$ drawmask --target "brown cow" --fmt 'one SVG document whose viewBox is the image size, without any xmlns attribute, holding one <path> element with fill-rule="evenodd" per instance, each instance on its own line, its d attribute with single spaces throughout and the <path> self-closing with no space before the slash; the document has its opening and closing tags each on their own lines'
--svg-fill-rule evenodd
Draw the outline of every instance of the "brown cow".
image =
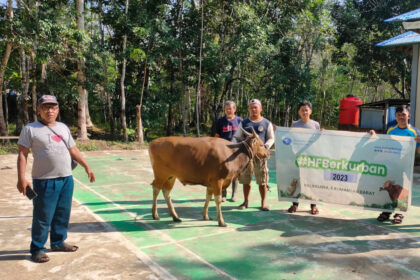
<svg viewBox="0 0 420 280">
<path fill-rule="evenodd" d="M 380 188 L 380 191 L 384 190 L 388 191 L 388 193 L 392 202 L 396 201 L 397 199 L 399 200 L 403 200 L 407 199 L 408 194 L 408 190 L 399 185 L 395 185 L 393 184 L 394 182 L 390 180 L 389 180 L 384 183 L 383 187 Z"/>
<path fill-rule="evenodd" d="M 177 178 L 184 185 L 194 185 L 199 184 L 207 187 L 206 201 L 203 210 L 203 220 L 209 220 L 208 211 L 209 202 L 214 193 L 217 210 L 218 226 L 226 226 L 222 216 L 221 205 L 221 198 L 222 188 L 226 188 L 231 184 L 232 180 L 236 179 L 245 168 L 253 157 L 262 159 L 269 157 L 269 153 L 263 143 L 255 132 L 251 134 L 245 131 L 247 136 L 245 140 L 239 143 L 233 143 L 220 138 L 210 137 L 195 138 L 191 137 L 167 137 L 159 138 L 151 142 L 149 149 L 149 153 L 154 173 L 153 190 L 153 200 L 152 215 L 155 220 L 159 219 L 157 208 L 157 196 L 162 189 L 170 214 L 175 222 L 181 222 L 172 204 L 170 193 Z"/>
</svg>

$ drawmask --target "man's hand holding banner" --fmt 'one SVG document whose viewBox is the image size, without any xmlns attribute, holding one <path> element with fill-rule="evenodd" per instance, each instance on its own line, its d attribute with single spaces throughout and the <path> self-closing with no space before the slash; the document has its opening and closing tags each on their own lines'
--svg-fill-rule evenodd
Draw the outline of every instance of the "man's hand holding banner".
<svg viewBox="0 0 420 280">
<path fill-rule="evenodd" d="M 391 210 L 406 211 L 411 203 L 411 190 L 413 171 L 415 144 L 414 138 L 385 135 L 371 135 L 367 133 L 362 133 L 342 131 L 320 131 L 307 129 L 276 127 L 276 171 L 279 200 L 285 200 L 298 202 L 305 201 L 313 203 L 329 203 L 356 206 L 374 210 Z"/>
</svg>

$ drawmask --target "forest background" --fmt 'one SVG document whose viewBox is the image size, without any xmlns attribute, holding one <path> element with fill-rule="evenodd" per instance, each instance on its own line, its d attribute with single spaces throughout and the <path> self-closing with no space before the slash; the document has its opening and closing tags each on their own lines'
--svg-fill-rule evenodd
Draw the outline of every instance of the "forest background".
<svg viewBox="0 0 420 280">
<path fill-rule="evenodd" d="M 378 48 L 375 44 L 402 33 L 401 23 L 384 23 L 385 19 L 419 8 L 419 0 L 145 0 L 41 0 L 1 0 L 0 43 L 0 136 L 18 135 L 24 125 L 37 119 L 35 109 L 37 99 L 44 94 L 56 95 L 60 104 L 59 119 L 69 125 L 80 142 L 96 138 L 142 144 L 156 137 L 167 135 L 213 135 L 215 120 L 223 114 L 223 103 L 227 100 L 236 101 L 239 116 L 247 117 L 247 100 L 258 97 L 263 103 L 263 115 L 277 125 L 288 126 L 297 119 L 296 106 L 303 98 L 313 103 L 313 118 L 321 123 L 322 127 L 335 129 L 338 125 L 339 101 L 348 94 L 357 95 L 364 103 L 390 98 L 409 98 L 410 88 L 411 54 L 388 48 Z"/>
</svg>

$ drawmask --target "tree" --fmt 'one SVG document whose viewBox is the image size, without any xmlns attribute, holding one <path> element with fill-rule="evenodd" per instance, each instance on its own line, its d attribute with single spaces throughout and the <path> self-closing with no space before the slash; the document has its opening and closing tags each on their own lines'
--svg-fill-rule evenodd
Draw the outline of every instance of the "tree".
<svg viewBox="0 0 420 280">
<path fill-rule="evenodd" d="M 346 44 L 352 44 L 356 50 L 354 61 L 358 71 L 364 75 L 362 82 L 368 82 L 371 86 L 376 87 L 380 86 L 384 82 L 390 84 L 397 95 L 401 98 L 407 98 L 410 85 L 408 72 L 409 73 L 411 66 L 409 55 L 402 52 L 391 49 L 376 47 L 375 44 L 400 34 L 404 31 L 399 23 L 384 24 L 383 20 L 418 8 L 418 1 L 412 0 L 370 1 L 366 1 L 346 0 L 348 1 L 337 1 L 332 10 L 332 17 L 337 30 L 336 48 L 339 50 L 334 54 L 335 62 L 340 63 L 340 57 L 346 56 L 341 48 Z"/>
<path fill-rule="evenodd" d="M 123 58 L 121 68 L 121 76 L 120 80 L 121 94 L 121 119 L 123 134 L 123 138 L 125 142 L 128 142 L 127 128 L 126 117 L 126 99 L 125 86 L 126 68 L 127 60 L 125 52 L 126 52 L 127 44 L 127 34 L 124 34 L 123 37 L 122 48 Z M 124 12 L 126 16 L 128 13 L 128 9 L 129 1 L 127 0 L 125 2 L 125 5 Z"/>
<path fill-rule="evenodd" d="M 0 136 L 7 136 L 8 132 L 5 121 L 3 111 L 3 87 L 4 77 L 9 58 L 12 51 L 13 39 L 12 23 L 13 21 L 13 0 L 8 0 L 7 8 L 6 11 L 6 15 L 8 26 L 9 27 L 5 28 L 8 32 L 8 36 L 5 36 L 6 45 L 4 50 L 3 55 L 2 61 L 0 67 Z"/>
<path fill-rule="evenodd" d="M 87 98 L 87 92 L 83 85 L 85 83 L 86 79 L 84 71 L 85 67 L 85 64 L 82 57 L 79 57 L 77 64 L 77 83 L 78 81 L 77 90 L 79 95 L 78 106 L 78 139 L 83 141 L 88 140 L 87 131 L 86 118 Z M 76 8 L 76 13 L 77 27 L 80 32 L 84 33 L 84 0 L 75 0 Z"/>
</svg>

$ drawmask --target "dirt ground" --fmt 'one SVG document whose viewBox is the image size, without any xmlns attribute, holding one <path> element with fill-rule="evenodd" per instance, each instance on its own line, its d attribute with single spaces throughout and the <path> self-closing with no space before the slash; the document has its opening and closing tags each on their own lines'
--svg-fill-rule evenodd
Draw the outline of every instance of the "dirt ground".
<svg viewBox="0 0 420 280">
<path fill-rule="evenodd" d="M 94 214 L 87 207 L 83 206 L 77 201 L 73 201 L 72 213 L 67 242 L 79 246 L 79 250 L 73 253 L 47 252 L 50 258 L 49 262 L 42 264 L 38 264 L 31 261 L 28 249 L 31 240 L 30 231 L 32 219 L 32 202 L 18 192 L 16 188 L 17 175 L 16 162 L 16 155 L 1 155 L 0 160 L 0 223 L 0 279 L 16 280 L 29 279 L 151 279 L 164 279 L 167 273 L 158 266 L 146 255 L 139 250 L 121 234 L 113 229 L 109 224 L 102 222 L 100 218 Z M 30 178 L 30 173 L 32 160 L 30 156 L 30 163 L 27 169 L 27 178 Z M 93 157 L 98 153 L 92 152 Z M 45 247 L 49 248 L 48 242 Z"/>
</svg>

